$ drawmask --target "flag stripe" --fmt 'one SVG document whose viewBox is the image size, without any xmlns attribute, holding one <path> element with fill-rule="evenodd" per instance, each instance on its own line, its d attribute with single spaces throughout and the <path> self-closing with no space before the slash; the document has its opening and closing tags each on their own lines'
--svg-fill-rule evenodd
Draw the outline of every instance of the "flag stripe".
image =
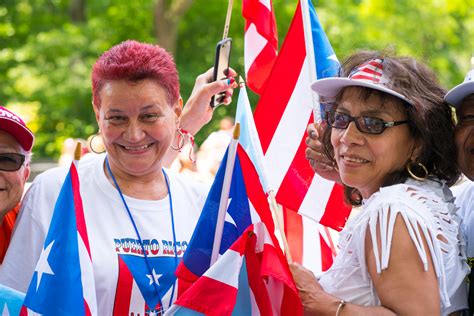
<svg viewBox="0 0 474 316">
<path fill-rule="evenodd" d="M 92 260 L 86 225 L 84 216 L 82 200 L 81 198 L 79 180 L 76 166 L 73 162 L 71 165 L 71 177 L 73 191 L 76 220 L 77 229 L 87 251 L 89 259 Z"/>
<path fill-rule="evenodd" d="M 272 7 L 271 1 L 268 1 L 268 4 L 264 5 L 261 1 L 249 0 L 243 0 L 242 9 L 242 14 L 246 21 L 246 26 L 245 30 L 247 30 L 250 24 L 255 24 L 258 31 L 261 34 L 276 46 L 277 46 L 278 39 L 277 36 L 275 18 L 273 12 L 271 11 Z"/>
<path fill-rule="evenodd" d="M 244 52 L 245 70 L 247 78 L 247 84 L 256 93 L 261 94 L 265 88 L 267 79 L 276 59 L 278 47 L 278 40 L 275 17 L 273 12 L 271 0 L 243 0 L 242 9 L 242 14 L 246 21 L 245 25 L 244 48 Z"/>
<path fill-rule="evenodd" d="M 302 203 L 306 195 L 315 173 L 311 168 L 306 159 L 305 154 L 306 145 L 305 140 L 306 136 L 303 132 L 299 146 L 295 154 L 292 162 L 283 180 L 276 196 L 276 198 L 280 203 L 289 207 L 290 209 L 299 210 Z M 300 190 L 294 191 L 295 183 L 304 185 Z M 310 119 L 304 126 L 307 126 L 313 119 L 311 114 Z"/>
<path fill-rule="evenodd" d="M 129 273 L 125 272 L 129 270 L 122 258 L 118 256 L 119 273 L 120 273 L 116 291 L 114 309 L 114 315 L 119 315 L 123 314 L 123 311 L 128 311 L 130 306 L 130 301 L 132 296 L 133 276 Z"/>
<path fill-rule="evenodd" d="M 288 101 L 286 107 L 277 127 L 274 132 L 272 140 L 265 154 L 265 163 L 269 170 L 268 179 L 269 186 L 275 190 L 279 191 L 286 174 L 292 163 L 303 138 L 304 137 L 307 124 L 312 113 L 311 104 L 311 99 L 308 99 L 307 94 L 310 83 L 309 76 L 307 71 L 301 71 L 300 76 L 297 81 L 290 99 Z M 307 65 L 306 58 L 303 63 L 303 70 Z M 306 160 L 303 168 L 308 165 Z M 258 125 L 259 133 L 261 127 Z"/>
<path fill-rule="evenodd" d="M 237 152 L 242 170 L 244 180 L 246 184 L 245 188 L 247 193 L 248 198 L 252 208 L 256 210 L 261 221 L 264 222 L 270 231 L 274 231 L 274 226 L 270 208 L 269 207 L 267 199 L 262 187 L 257 173 L 251 161 L 243 148 L 239 145 L 237 148 Z M 259 206 L 256 209 L 255 206 Z"/>
<path fill-rule="evenodd" d="M 94 279 L 90 277 L 93 276 L 93 268 L 91 262 L 90 257 L 83 240 L 79 232 L 78 233 L 78 243 L 79 259 L 81 274 L 81 278 L 83 289 L 84 302 L 85 302 L 86 315 L 97 315 L 96 304 L 96 296 Z"/>
<path fill-rule="evenodd" d="M 245 55 L 245 64 L 250 66 L 246 66 L 246 70 L 247 78 L 249 78 L 247 83 L 251 89 L 257 93 L 262 93 L 266 87 L 266 83 L 268 76 L 272 69 L 274 64 L 275 54 L 274 49 L 270 43 L 266 43 L 266 45 L 260 50 L 258 54 L 253 60 L 248 55 L 251 53 L 246 50 L 244 51 Z M 246 37 L 245 40 L 252 41 L 252 39 Z"/>
<path fill-rule="evenodd" d="M 366 80 L 372 82 L 379 82 L 380 80 L 379 78 L 375 78 L 374 76 L 359 74 L 352 76 L 351 79 L 364 80 Z"/>
<path fill-rule="evenodd" d="M 304 243 L 303 234 L 303 230 L 302 217 L 294 211 L 284 206 L 282 206 L 284 217 L 284 224 L 285 234 L 287 238 L 293 261 L 303 264 L 303 241 Z"/>
<path fill-rule="evenodd" d="M 325 212 L 322 216 L 320 222 L 325 225 L 337 230 L 338 231 L 342 230 L 349 216 L 351 209 L 348 205 L 343 204 L 344 199 L 344 189 L 342 185 L 336 183 L 333 187 L 329 198 L 327 202 Z M 327 224 L 331 222 L 331 225 Z"/>
<path fill-rule="evenodd" d="M 342 200 L 337 201 L 332 205 L 337 208 L 331 209 L 327 207 L 335 182 L 326 180 L 317 174 L 315 174 L 313 180 L 303 201 L 298 211 L 302 215 L 325 224 L 326 225 L 331 226 L 331 220 L 339 214 L 342 205 L 343 207 Z M 327 210 L 328 214 L 325 219 L 330 220 L 327 222 L 322 222 L 321 220 Z"/>
<path fill-rule="evenodd" d="M 301 19 L 301 10 L 299 6 L 287 33 L 296 35 L 291 37 L 287 37 L 284 42 L 279 55 L 279 59 L 285 59 L 286 56 L 292 63 L 276 63 L 267 82 L 267 90 L 270 85 L 273 91 L 279 93 L 264 93 L 261 97 L 257 106 L 254 116 L 264 154 L 265 155 L 279 124 L 280 120 L 293 93 L 295 84 L 300 76 L 302 64 L 306 56 L 306 51 L 304 43 L 304 31 L 301 23 L 295 23 L 295 20 Z"/>
</svg>

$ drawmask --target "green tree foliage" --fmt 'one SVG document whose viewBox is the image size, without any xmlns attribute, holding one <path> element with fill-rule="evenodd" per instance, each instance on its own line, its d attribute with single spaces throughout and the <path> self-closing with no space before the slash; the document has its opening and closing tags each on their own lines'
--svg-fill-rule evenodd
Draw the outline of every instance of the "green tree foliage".
<svg viewBox="0 0 474 316">
<path fill-rule="evenodd" d="M 91 105 L 90 72 L 91 66 L 100 54 L 111 46 L 129 38 L 149 42 L 156 42 L 157 31 L 156 14 L 157 4 L 161 3 L 164 8 L 174 7 L 187 0 L 143 0 L 139 1 L 115 0 L 4 0 L 0 4 L 0 102 L 34 119 L 31 124 L 37 135 L 35 151 L 37 157 L 57 157 L 64 139 L 68 137 L 86 138 L 97 130 Z M 412 55 L 422 59 L 435 69 L 444 85 L 450 87 L 462 81 L 474 51 L 474 10 L 471 1 L 459 0 L 414 1 L 402 0 L 313 0 L 321 22 L 339 58 L 343 58 L 355 50 L 364 48 L 377 49 L 389 48 L 400 54 Z M 221 40 L 227 6 L 227 0 L 194 0 L 186 6 L 168 27 L 177 27 L 174 53 L 181 79 L 181 91 L 185 100 L 190 94 L 196 76 L 212 66 L 216 41 Z M 239 73 L 244 74 L 243 57 L 243 37 L 244 21 L 241 15 L 241 1 L 235 0 L 229 36 L 233 38 L 232 65 Z M 297 0 L 273 0 L 281 46 L 296 6 Z M 214 120 L 197 136 L 198 143 L 217 127 L 219 119 L 226 115 L 235 115 L 235 100 L 231 106 L 217 108 Z M 251 94 L 251 102 L 255 105 L 259 97 Z"/>
</svg>

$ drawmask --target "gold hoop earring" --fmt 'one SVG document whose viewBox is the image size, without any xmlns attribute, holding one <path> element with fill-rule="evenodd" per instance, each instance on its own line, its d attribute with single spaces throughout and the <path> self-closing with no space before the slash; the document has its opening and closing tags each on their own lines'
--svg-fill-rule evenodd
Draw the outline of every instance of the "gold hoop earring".
<svg viewBox="0 0 474 316">
<path fill-rule="evenodd" d="M 88 148 L 93 152 L 97 154 L 100 154 L 105 152 L 106 150 L 101 136 L 99 130 L 99 132 L 90 136 L 87 141 Z"/>
<path fill-rule="evenodd" d="M 427 168 L 421 163 L 415 162 L 411 162 L 407 164 L 406 168 L 410 176 L 414 179 L 419 181 L 423 181 L 427 179 L 429 173 Z M 424 173 L 424 175 L 422 176 L 416 175 L 413 169 L 416 168 L 423 171 Z"/>
</svg>

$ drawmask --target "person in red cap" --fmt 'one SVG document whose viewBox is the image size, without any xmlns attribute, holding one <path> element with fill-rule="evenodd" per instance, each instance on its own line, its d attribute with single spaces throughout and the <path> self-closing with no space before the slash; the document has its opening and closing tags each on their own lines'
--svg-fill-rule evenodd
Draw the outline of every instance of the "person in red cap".
<svg viewBox="0 0 474 316">
<path fill-rule="evenodd" d="M 19 205 L 26 181 L 30 173 L 29 163 L 34 139 L 34 135 L 28 128 L 23 120 L 17 115 L 4 107 L 0 106 L 0 224 L 0 263 L 2 262 L 10 241 L 12 231 L 19 209 Z"/>
</svg>

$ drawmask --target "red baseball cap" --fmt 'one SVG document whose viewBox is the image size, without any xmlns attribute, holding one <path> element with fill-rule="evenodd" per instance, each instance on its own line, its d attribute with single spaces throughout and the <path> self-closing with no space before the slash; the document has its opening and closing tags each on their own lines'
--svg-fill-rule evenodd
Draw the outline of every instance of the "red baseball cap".
<svg viewBox="0 0 474 316">
<path fill-rule="evenodd" d="M 9 134 L 16 139 L 23 149 L 27 151 L 30 151 L 33 145 L 34 140 L 34 136 L 32 132 L 28 128 L 23 120 L 17 115 L 0 105 L 0 130 L 7 132 Z"/>
</svg>

